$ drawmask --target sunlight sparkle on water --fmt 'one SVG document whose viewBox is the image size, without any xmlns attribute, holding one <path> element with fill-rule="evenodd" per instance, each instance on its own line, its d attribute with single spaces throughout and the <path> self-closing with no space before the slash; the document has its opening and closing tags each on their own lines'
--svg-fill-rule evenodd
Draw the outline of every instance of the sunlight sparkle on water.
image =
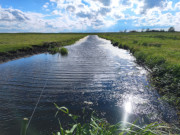
<svg viewBox="0 0 180 135">
<path fill-rule="evenodd" d="M 132 105 L 130 101 L 129 100 L 126 104 L 125 102 L 125 110 L 127 113 L 131 113 L 132 111 Z"/>
<path fill-rule="evenodd" d="M 129 96 L 129 98 L 127 100 L 124 104 L 124 108 L 123 121 L 123 126 L 125 127 L 126 126 L 126 122 L 128 122 L 129 115 L 132 113 L 132 96 Z"/>
</svg>

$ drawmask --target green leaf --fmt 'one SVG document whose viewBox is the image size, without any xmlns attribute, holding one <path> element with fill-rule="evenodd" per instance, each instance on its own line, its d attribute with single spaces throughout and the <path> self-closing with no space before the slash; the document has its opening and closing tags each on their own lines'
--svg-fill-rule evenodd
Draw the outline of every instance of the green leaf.
<svg viewBox="0 0 180 135">
<path fill-rule="evenodd" d="M 78 124 L 77 124 L 73 125 L 73 126 L 70 131 L 72 134 L 76 128 L 77 128 Z"/>
<path fill-rule="evenodd" d="M 63 106 L 64 107 L 59 107 L 58 105 L 54 103 L 54 104 L 58 110 L 59 110 L 67 114 L 69 114 L 69 112 L 68 108 L 67 108 Z"/>
</svg>

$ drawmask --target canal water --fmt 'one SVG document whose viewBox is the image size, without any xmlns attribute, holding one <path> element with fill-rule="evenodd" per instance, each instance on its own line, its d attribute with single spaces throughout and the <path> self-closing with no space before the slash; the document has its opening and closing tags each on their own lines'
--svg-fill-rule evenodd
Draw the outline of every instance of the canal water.
<svg viewBox="0 0 180 135">
<path fill-rule="evenodd" d="M 69 119 L 62 114 L 55 116 L 57 110 L 54 105 L 54 103 L 60 106 L 65 106 L 69 109 L 71 113 L 82 116 L 82 111 L 84 107 L 87 118 L 94 109 L 99 117 L 104 117 L 109 123 L 116 123 L 121 121 L 126 122 L 133 122 L 137 119 L 137 124 L 142 125 L 157 121 L 165 121 L 171 123 L 176 123 L 177 116 L 175 110 L 165 102 L 161 101 L 159 96 L 156 91 L 148 82 L 148 73 L 146 70 L 135 63 L 135 59 L 128 51 L 114 47 L 108 40 L 102 39 L 97 36 L 87 36 L 71 46 L 67 46 L 69 53 L 67 56 L 62 56 L 58 54 L 53 55 L 46 53 L 36 55 L 7 62 L 0 65 L 0 135 L 19 135 L 21 123 L 21 119 L 25 117 L 30 118 L 30 117 L 37 102 L 42 89 L 44 89 L 41 99 L 33 116 L 27 132 L 34 135 L 39 134 L 45 135 L 57 130 L 59 129 L 58 118 L 60 119 L 63 126 L 67 127 L 67 122 Z"/>
</svg>

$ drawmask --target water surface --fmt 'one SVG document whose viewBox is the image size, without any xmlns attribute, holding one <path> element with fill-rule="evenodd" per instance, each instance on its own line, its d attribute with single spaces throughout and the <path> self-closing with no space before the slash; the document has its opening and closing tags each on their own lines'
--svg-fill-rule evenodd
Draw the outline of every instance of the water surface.
<svg viewBox="0 0 180 135">
<path fill-rule="evenodd" d="M 67 47 L 69 51 L 68 56 L 62 56 L 58 54 L 53 55 L 46 53 L 37 55 L 8 62 L 0 65 L 0 131 L 1 135 L 19 135 L 20 129 L 20 120 L 25 117 L 30 117 L 43 87 L 44 89 L 40 102 L 32 119 L 28 132 L 30 134 L 49 134 L 53 131 L 58 129 L 57 118 L 55 118 L 56 109 L 53 103 L 56 103 L 60 106 L 65 106 L 69 108 L 72 113 L 82 115 L 82 109 L 85 108 L 90 115 L 91 110 L 96 110 L 98 115 L 101 117 L 105 117 L 110 123 L 115 123 L 121 121 L 127 121 L 132 122 L 138 119 L 138 124 L 142 125 L 156 121 L 176 122 L 177 115 L 175 110 L 166 103 L 159 100 L 159 95 L 148 82 L 148 73 L 146 70 L 135 63 L 135 59 L 128 51 L 111 46 L 111 42 L 95 36 L 88 36 L 75 44 Z M 66 118 L 61 116 L 61 122 L 66 126 Z"/>
</svg>

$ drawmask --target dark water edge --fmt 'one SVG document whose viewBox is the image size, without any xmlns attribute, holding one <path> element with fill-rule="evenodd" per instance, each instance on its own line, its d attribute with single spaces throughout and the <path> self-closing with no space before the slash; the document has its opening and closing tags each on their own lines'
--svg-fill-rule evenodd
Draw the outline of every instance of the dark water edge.
<svg viewBox="0 0 180 135">
<path fill-rule="evenodd" d="M 148 73 L 145 69 L 139 66 L 135 62 L 135 58 L 127 51 L 113 47 L 108 40 L 101 39 L 96 36 L 89 36 L 74 45 L 67 47 L 69 51 L 68 56 L 62 56 L 58 54 L 52 55 L 47 53 L 37 55 L 8 62 L 0 65 L 0 132 L 2 135 L 19 134 L 20 130 L 20 122 L 22 118 L 31 116 L 32 112 L 37 101 L 40 93 L 47 81 L 47 84 L 45 88 L 41 99 L 28 130 L 28 134 L 49 134 L 53 131 L 59 129 L 57 118 L 55 118 L 56 109 L 53 103 L 68 107 L 73 114 L 77 114 L 81 116 L 83 108 L 85 108 L 87 117 L 91 114 L 92 110 L 95 110 L 100 117 L 104 117 L 111 123 L 116 123 L 120 121 L 127 121 L 132 122 L 138 119 L 138 124 L 143 125 L 152 122 L 162 120 L 171 123 L 177 123 L 177 117 L 176 110 L 166 103 L 159 100 L 159 95 L 149 83 L 147 78 Z M 66 126 L 68 119 L 63 114 L 59 115 L 62 124 Z"/>
</svg>

